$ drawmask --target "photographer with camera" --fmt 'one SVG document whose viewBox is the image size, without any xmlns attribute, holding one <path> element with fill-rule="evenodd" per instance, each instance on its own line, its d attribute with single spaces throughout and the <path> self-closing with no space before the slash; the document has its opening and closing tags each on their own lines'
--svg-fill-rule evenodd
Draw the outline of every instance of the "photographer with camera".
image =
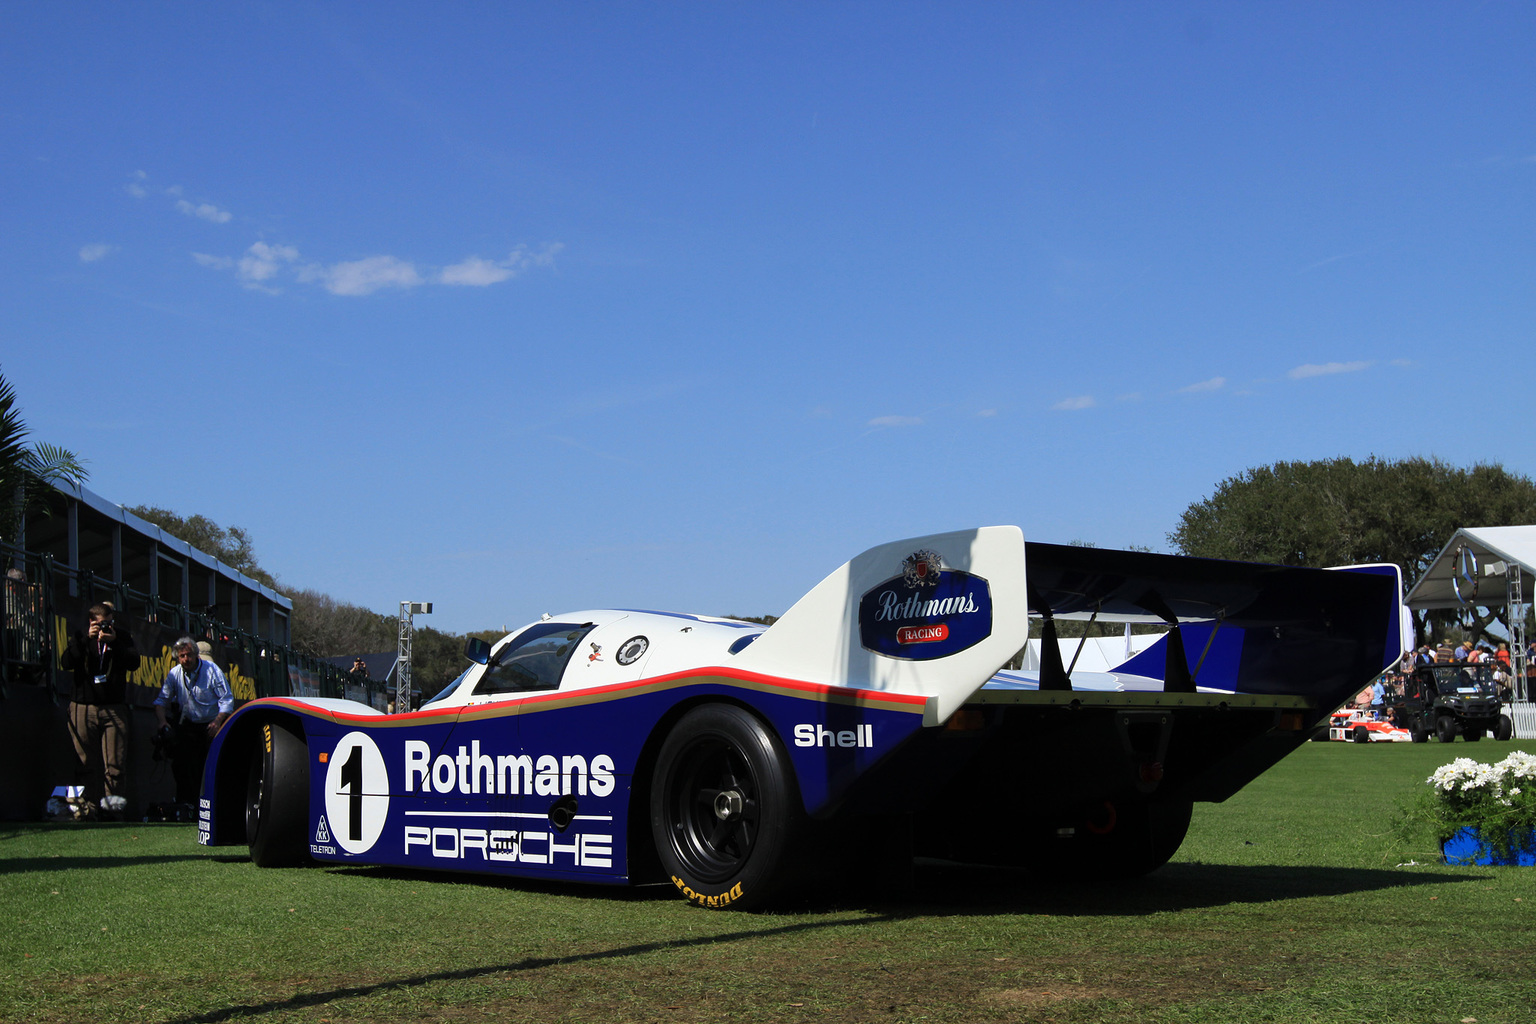
<svg viewBox="0 0 1536 1024">
<path fill-rule="evenodd" d="M 69 730 L 80 770 L 85 774 L 85 806 L 115 816 L 126 808 L 124 771 L 126 762 L 129 713 L 127 702 L 128 674 L 138 667 L 141 659 L 129 631 L 117 628 L 113 605 L 98 602 L 88 609 L 89 623 L 85 632 L 76 630 L 59 660 L 63 668 L 74 671 L 74 687 L 68 710 Z"/>
<path fill-rule="evenodd" d="M 154 703 L 159 729 L 157 737 L 162 746 L 166 739 L 174 737 L 172 767 L 178 805 L 185 805 L 191 821 L 200 793 L 204 766 L 211 741 L 235 708 L 232 691 L 223 673 L 213 661 L 202 659 L 196 639 L 183 635 L 172 648 L 178 664 L 170 670 Z M 173 731 L 169 723 L 166 709 L 172 703 L 180 708 L 181 720 Z"/>
</svg>

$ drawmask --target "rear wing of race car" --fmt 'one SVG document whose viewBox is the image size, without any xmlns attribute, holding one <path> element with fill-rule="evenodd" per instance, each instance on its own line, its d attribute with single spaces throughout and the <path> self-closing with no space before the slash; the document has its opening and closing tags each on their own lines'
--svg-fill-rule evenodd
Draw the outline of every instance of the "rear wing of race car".
<svg viewBox="0 0 1536 1024">
<path fill-rule="evenodd" d="M 1037 687 L 1043 692 L 1068 693 L 1074 688 L 1055 641 L 1058 618 L 1161 623 L 1170 627 L 1163 640 L 1114 671 L 1137 688 L 1173 693 L 1273 695 L 1299 698 L 1314 720 L 1343 702 L 1402 653 L 1401 582 L 1395 566 L 1367 566 L 1341 572 L 1028 542 L 1017 527 L 1004 526 L 933 535 L 886 544 L 864 552 L 824 579 L 738 657 L 741 667 L 778 676 L 926 696 L 925 725 L 942 723 L 1026 645 L 1032 616 L 1043 620 L 1045 640 Z"/>
</svg>

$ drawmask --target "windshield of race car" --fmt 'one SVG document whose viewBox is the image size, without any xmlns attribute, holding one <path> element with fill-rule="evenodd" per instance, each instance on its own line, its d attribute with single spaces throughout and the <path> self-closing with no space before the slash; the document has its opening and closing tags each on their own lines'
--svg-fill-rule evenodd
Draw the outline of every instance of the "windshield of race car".
<svg viewBox="0 0 1536 1024">
<path fill-rule="evenodd" d="M 473 664 L 464 670 L 435 695 L 423 703 L 422 707 L 441 701 L 453 693 L 468 674 L 475 667 Z"/>
<path fill-rule="evenodd" d="M 492 655 L 485 672 L 475 686 L 475 695 L 557 689 L 566 665 L 581 640 L 593 627 L 592 622 L 583 624 L 544 622 L 529 627 Z"/>
</svg>

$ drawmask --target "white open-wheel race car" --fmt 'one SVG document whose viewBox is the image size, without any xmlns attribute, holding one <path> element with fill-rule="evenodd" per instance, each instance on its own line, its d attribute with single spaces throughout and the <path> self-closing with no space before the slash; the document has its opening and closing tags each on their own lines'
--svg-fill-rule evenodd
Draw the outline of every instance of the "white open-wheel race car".
<svg viewBox="0 0 1536 1024">
<path fill-rule="evenodd" d="M 1343 708 L 1334 712 L 1330 717 L 1327 735 L 1328 740 L 1362 743 L 1375 742 L 1416 742 L 1412 731 L 1389 720 L 1377 719 L 1368 708 Z"/>
<path fill-rule="evenodd" d="M 1293 749 L 1400 652 L 1400 584 L 1394 567 L 1311 570 L 1027 542 L 1016 527 L 990 527 L 911 539 L 870 549 L 837 569 L 770 626 L 719 618 L 634 610 L 592 610 L 545 617 L 490 645 L 471 640 L 466 672 L 417 711 L 386 715 L 349 700 L 272 697 L 242 705 L 217 736 L 205 769 L 198 841 L 209 845 L 246 844 L 258 865 L 372 864 L 619 884 L 669 880 L 681 896 L 704 907 L 756 908 L 807 883 L 894 878 L 915 855 L 1077 874 L 1131 876 L 1157 868 L 1179 848 L 1195 801 L 1222 801 Z M 1154 646 L 1107 673 L 1074 672 L 1059 654 L 1057 619 L 1163 622 L 1170 631 Z M 1044 656 L 1038 672 L 1001 671 L 1027 642 L 1032 619 L 1043 624 Z"/>
</svg>

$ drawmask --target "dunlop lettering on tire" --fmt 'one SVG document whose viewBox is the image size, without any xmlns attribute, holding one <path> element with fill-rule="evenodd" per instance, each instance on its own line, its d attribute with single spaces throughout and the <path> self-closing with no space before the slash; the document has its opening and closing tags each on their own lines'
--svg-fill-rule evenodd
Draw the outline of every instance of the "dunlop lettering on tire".
<svg viewBox="0 0 1536 1024">
<path fill-rule="evenodd" d="M 788 759 L 775 735 L 753 714 L 735 705 L 711 704 L 692 709 L 675 725 L 659 752 L 651 789 L 652 834 L 663 867 L 684 899 L 707 909 L 754 909 L 769 902 L 798 876 L 805 819 Z"/>
</svg>

